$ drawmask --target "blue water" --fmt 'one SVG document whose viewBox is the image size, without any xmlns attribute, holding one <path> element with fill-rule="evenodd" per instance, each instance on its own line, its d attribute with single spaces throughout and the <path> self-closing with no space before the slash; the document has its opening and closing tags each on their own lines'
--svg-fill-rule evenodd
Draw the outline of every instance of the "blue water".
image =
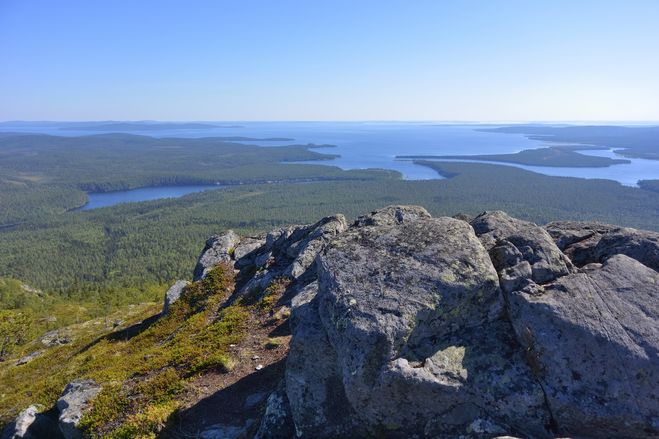
<svg viewBox="0 0 659 439">
<path fill-rule="evenodd" d="M 142 188 L 131 190 L 100 193 L 88 193 L 89 202 L 79 210 L 90 210 L 125 203 L 146 201 L 169 198 L 177 198 L 192 193 L 210 190 L 214 190 L 222 188 L 222 186 L 216 185 L 189 185 L 185 186 L 172 186 L 150 187 Z"/>
<path fill-rule="evenodd" d="M 186 138 L 239 136 L 261 138 L 281 137 L 294 138 L 294 142 L 253 141 L 240 143 L 254 144 L 265 147 L 273 147 L 291 144 L 330 144 L 336 147 L 316 149 L 317 151 L 340 155 L 338 159 L 316 162 L 325 165 L 337 166 L 343 169 L 381 168 L 400 171 L 406 179 L 441 179 L 434 170 L 403 160 L 395 160 L 396 155 L 466 155 L 514 153 L 523 150 L 545 147 L 553 143 L 537 140 L 532 140 L 521 134 L 507 134 L 483 132 L 477 130 L 494 125 L 455 125 L 426 123 L 374 122 L 230 122 L 217 122 L 225 126 L 211 129 L 177 129 L 158 131 L 131 131 L 131 133 L 157 137 L 182 137 Z M 631 164 L 620 164 L 602 168 L 566 168 L 514 165 L 510 165 L 547 175 L 611 179 L 626 185 L 635 185 L 639 179 L 659 179 L 659 161 L 638 159 L 631 159 Z M 0 132 L 18 131 L 70 136 L 97 134 L 99 132 L 60 130 L 56 125 L 0 126 Z M 611 150 L 582 152 L 589 154 L 617 157 Z M 227 129 L 226 125 L 240 125 Z"/>
</svg>

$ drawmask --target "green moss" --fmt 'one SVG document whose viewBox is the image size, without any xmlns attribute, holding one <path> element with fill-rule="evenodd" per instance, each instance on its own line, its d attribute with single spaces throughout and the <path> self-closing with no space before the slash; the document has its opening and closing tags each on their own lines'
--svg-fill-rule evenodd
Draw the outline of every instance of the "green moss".
<svg viewBox="0 0 659 439">
<path fill-rule="evenodd" d="M 181 299 L 172 305 L 170 314 L 150 324 L 143 323 L 128 334 L 108 332 L 102 318 L 70 328 L 75 341 L 71 344 L 49 349 L 43 356 L 24 366 L 16 367 L 0 363 L 0 418 L 6 423 L 22 408 L 36 402 L 50 408 L 60 395 L 66 383 L 78 378 L 92 378 L 103 388 L 80 424 L 89 436 L 115 438 L 154 437 L 178 407 L 177 397 L 185 388 L 187 381 L 195 375 L 211 369 L 227 371 L 233 367 L 228 345 L 240 342 L 247 333 L 249 315 L 256 307 L 240 303 L 219 309 L 233 290 L 233 268 L 226 264 L 213 268 L 203 280 L 190 285 Z M 127 326 L 139 323 L 159 312 L 161 304 L 151 304 L 122 317 Z"/>
</svg>

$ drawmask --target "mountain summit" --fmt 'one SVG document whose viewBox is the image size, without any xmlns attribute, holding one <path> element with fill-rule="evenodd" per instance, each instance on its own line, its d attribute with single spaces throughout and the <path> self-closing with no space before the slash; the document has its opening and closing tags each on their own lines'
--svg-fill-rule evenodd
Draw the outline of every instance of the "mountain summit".
<svg viewBox="0 0 659 439">
<path fill-rule="evenodd" d="M 502 436 L 541 438 L 573 436 L 642 438 L 659 434 L 659 358 L 659 234 L 597 223 L 579 222 L 553 222 L 542 227 L 495 211 L 478 215 L 434 218 L 420 206 L 390 206 L 358 218 L 350 225 L 342 215 L 329 216 L 312 225 L 282 227 L 265 235 L 242 237 L 229 230 L 208 240 L 195 268 L 193 283 L 179 281 L 168 291 L 164 312 L 155 325 L 204 309 L 204 321 L 213 326 L 237 317 L 230 310 L 241 307 L 248 330 L 228 350 L 235 363 L 218 372 L 223 378 L 202 380 L 203 368 L 182 387 L 176 412 L 151 432 L 173 438 L 182 431 L 198 431 L 199 437 L 312 438 L 359 437 L 488 438 Z M 99 414 L 97 401 L 108 383 L 83 382 L 68 386 L 62 401 L 78 401 L 59 413 L 60 403 L 45 416 L 28 410 L 6 430 L 4 438 L 22 437 L 43 416 L 57 417 L 64 437 L 75 437 L 70 421 L 82 418 L 84 432 L 112 431 L 113 427 L 84 420 Z M 205 300 L 204 295 L 221 278 L 226 292 L 219 300 Z M 193 399 L 189 384 L 203 382 L 212 389 Z M 74 394 L 78 387 L 85 392 L 82 403 Z"/>
</svg>

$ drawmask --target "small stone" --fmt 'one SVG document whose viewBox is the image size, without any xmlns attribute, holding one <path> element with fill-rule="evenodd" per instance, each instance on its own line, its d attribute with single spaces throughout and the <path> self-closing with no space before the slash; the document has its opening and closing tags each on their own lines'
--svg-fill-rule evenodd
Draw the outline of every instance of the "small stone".
<svg viewBox="0 0 659 439">
<path fill-rule="evenodd" d="M 16 362 L 16 366 L 18 366 L 26 364 L 37 358 L 43 354 L 44 352 L 43 350 L 39 350 L 28 354 L 29 355 L 23 357 Z"/>
<path fill-rule="evenodd" d="M 90 406 L 90 402 L 94 399 L 101 389 L 93 380 L 79 380 L 68 383 L 62 395 L 57 401 L 56 406 L 59 412 L 59 427 L 65 439 L 81 439 L 83 435 L 82 431 L 78 429 L 78 425 L 83 415 Z"/>
<path fill-rule="evenodd" d="M 260 358 L 258 355 L 254 355 L 253 357 L 252 355 L 252 360 L 256 361 L 257 360 L 261 359 Z"/>
<path fill-rule="evenodd" d="M 255 368 L 255 370 L 259 371 L 259 370 L 263 369 L 264 366 L 262 364 L 258 364 Z"/>
</svg>

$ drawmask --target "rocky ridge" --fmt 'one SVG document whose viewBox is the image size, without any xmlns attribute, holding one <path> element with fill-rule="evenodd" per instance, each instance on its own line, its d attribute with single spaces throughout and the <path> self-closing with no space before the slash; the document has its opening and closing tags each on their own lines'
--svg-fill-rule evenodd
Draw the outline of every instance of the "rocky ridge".
<svg viewBox="0 0 659 439">
<path fill-rule="evenodd" d="M 543 227 L 493 211 L 475 217 L 434 218 L 421 206 L 392 206 L 362 216 L 350 225 L 342 215 L 329 216 L 312 225 L 283 227 L 264 235 L 241 237 L 231 231 L 209 238 L 194 270 L 194 280 L 202 279 L 219 262 L 235 264 L 237 285 L 228 301 L 264 299 L 269 284 L 285 278 L 287 287 L 278 304 L 290 311 L 291 339 L 283 375 L 262 407 L 262 418 L 249 429 L 215 426 L 201 437 L 311 438 L 362 437 L 410 438 L 573 437 L 617 437 L 640 438 L 659 436 L 659 272 L 659 233 L 586 222 L 554 222 Z M 185 292 L 186 283 L 178 281 L 167 294 L 164 312 Z M 34 419 L 33 408 L 20 419 Z M 82 398 L 81 411 L 92 396 Z"/>
<path fill-rule="evenodd" d="M 659 360 L 656 353 L 659 346 L 659 237 L 657 233 L 586 222 L 553 222 L 544 227 L 510 217 L 502 212 L 486 212 L 475 218 L 433 218 L 421 207 L 393 206 L 362 216 L 348 227 L 343 216 L 328 217 L 313 225 L 283 228 L 267 235 L 234 242 L 233 260 L 245 280 L 237 295 L 262 288 L 281 275 L 295 280 L 290 289 L 292 339 L 282 386 L 270 397 L 257 437 L 342 437 L 367 436 L 402 437 L 490 437 L 507 434 L 528 437 L 646 437 L 659 434 Z M 231 250 L 218 250 L 228 239 L 221 237 L 210 240 L 195 272 L 202 273 L 209 253 L 230 256 Z"/>
</svg>

